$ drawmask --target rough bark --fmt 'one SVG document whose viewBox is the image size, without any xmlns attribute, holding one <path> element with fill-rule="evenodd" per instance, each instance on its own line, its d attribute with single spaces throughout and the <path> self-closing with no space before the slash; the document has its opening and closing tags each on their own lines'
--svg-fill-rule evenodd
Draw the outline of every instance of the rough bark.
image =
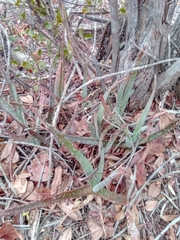
<svg viewBox="0 0 180 240">
<path fill-rule="evenodd" d="M 114 72 L 116 70 L 116 66 L 118 57 L 119 49 L 119 37 L 120 25 L 118 17 L 119 17 L 118 10 L 118 5 L 117 0 L 109 0 L 110 9 L 111 21 L 111 33 L 113 41 L 112 42 L 112 71 Z"/>
<path fill-rule="evenodd" d="M 127 28 L 125 48 L 120 54 L 119 71 L 129 69 L 138 66 L 140 66 L 152 63 L 156 61 L 164 59 L 165 48 L 166 48 L 172 20 L 174 10 L 176 6 L 177 0 L 165 0 L 161 1 L 151 0 L 152 1 L 144 0 L 132 0 L 128 2 L 128 24 Z M 135 82 L 135 90 L 130 100 L 130 108 L 143 108 L 147 102 L 152 91 L 151 86 L 152 81 L 155 73 L 158 74 L 158 68 L 154 67 L 146 68 L 138 72 L 137 78 Z M 139 63 L 138 56 L 142 56 Z M 125 75 L 121 75 L 120 78 L 125 77 Z"/>
<path fill-rule="evenodd" d="M 170 66 L 169 67 L 167 63 L 165 66 L 165 71 L 161 73 L 158 77 L 156 93 L 159 95 L 172 87 L 180 76 L 180 59 L 177 60 Z M 176 19 L 174 23 L 171 27 L 170 32 L 170 38 L 168 44 L 168 45 L 166 48 L 164 59 L 179 57 L 180 55 L 180 48 L 179 44 L 180 34 L 180 14 Z"/>
</svg>

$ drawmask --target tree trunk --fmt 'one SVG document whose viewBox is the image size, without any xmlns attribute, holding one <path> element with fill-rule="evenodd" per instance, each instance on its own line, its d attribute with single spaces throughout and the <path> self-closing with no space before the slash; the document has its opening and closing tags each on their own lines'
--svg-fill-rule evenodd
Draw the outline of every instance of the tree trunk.
<svg viewBox="0 0 180 240">
<path fill-rule="evenodd" d="M 144 0 L 129 0 L 128 3 L 128 24 L 127 28 L 126 37 L 125 48 L 120 53 L 119 67 L 119 71 L 130 69 L 139 66 L 147 65 L 156 61 L 164 59 L 165 51 L 167 44 L 173 15 L 177 2 L 176 0 L 150 0 L 152 1 Z M 151 84 L 155 74 L 158 75 L 159 67 L 150 67 L 139 71 L 135 83 L 134 90 L 135 90 L 130 100 L 130 109 L 143 108 L 146 104 L 152 91 Z M 119 80 L 128 75 L 124 74 L 119 76 Z"/>
</svg>

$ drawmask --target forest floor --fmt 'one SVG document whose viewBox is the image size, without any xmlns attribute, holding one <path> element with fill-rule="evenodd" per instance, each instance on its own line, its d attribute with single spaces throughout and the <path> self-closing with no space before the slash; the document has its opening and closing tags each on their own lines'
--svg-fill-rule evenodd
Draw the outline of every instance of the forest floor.
<svg viewBox="0 0 180 240">
<path fill-rule="evenodd" d="M 179 114 L 180 100 L 172 88 L 168 91 L 166 97 L 161 102 L 157 97 L 152 101 L 147 116 L 144 109 L 140 110 L 128 111 L 128 99 L 124 100 L 129 90 L 120 93 L 115 90 L 116 84 L 112 85 L 111 66 L 111 61 L 105 63 L 101 61 L 101 73 L 104 78 L 106 91 L 103 91 L 100 79 L 93 71 L 94 64 L 85 63 L 83 67 L 78 64 L 80 52 L 72 58 L 68 44 L 63 52 L 66 57 L 62 58 L 57 53 L 57 46 L 52 41 L 47 41 L 19 19 L 10 19 L 13 24 L 11 38 L 15 47 L 23 53 L 29 54 L 31 45 L 36 43 L 35 48 L 31 53 L 31 59 L 20 64 L 13 60 L 8 67 L 8 56 L 1 54 L 0 105 L 0 199 L 1 218 L 0 239 L 10 240 L 21 239 L 47 239 L 69 240 L 85 239 L 134 240 L 138 239 L 149 240 L 167 239 L 172 240 L 180 239 L 180 119 Z M 93 49 L 94 40 L 89 32 L 81 30 L 75 41 L 88 60 L 89 49 Z M 79 194 L 76 190 L 90 185 L 92 188 L 98 185 L 100 191 L 105 186 L 109 194 L 87 193 Z M 19 213 L 19 206 L 38 201 L 44 206 L 38 207 L 36 203 L 30 210 L 26 207 Z M 53 197 L 72 190 L 68 197 L 52 203 Z M 52 91 L 52 85 L 61 90 L 58 98 L 59 93 Z M 45 32 L 48 36 L 51 27 L 48 23 Z M 48 196 L 51 204 L 43 204 Z M 180 0 L 175 16 L 180 12 Z M 11 213 L 6 215 L 5 209 L 12 209 Z M 96 37 L 100 39 L 102 32 L 98 31 Z M 3 20 L 3 26 L 7 26 L 7 22 Z M 141 128 L 136 132 L 138 126 L 142 124 Z"/>
</svg>

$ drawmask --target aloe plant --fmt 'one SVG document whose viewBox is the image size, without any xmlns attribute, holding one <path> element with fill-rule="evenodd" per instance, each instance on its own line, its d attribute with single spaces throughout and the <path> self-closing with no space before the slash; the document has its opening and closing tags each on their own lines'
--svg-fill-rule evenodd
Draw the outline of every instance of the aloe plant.
<svg viewBox="0 0 180 240">
<path fill-rule="evenodd" d="M 60 133 L 53 127 L 51 126 L 47 126 L 49 130 L 54 136 L 58 142 L 59 143 L 64 145 L 69 151 L 78 161 L 83 169 L 86 176 L 90 176 L 88 175 L 93 174 L 94 170 L 92 165 L 89 161 L 78 149 L 74 147 L 72 143 Z M 98 170 L 96 174 L 93 178 L 89 180 L 89 182 L 91 189 L 99 183 L 102 177 L 102 173 L 104 164 L 104 154 L 103 149 L 101 144 L 101 156 L 100 165 Z M 101 191 L 97 192 L 97 194 L 103 197 L 112 201 L 112 199 L 120 199 L 117 201 L 122 202 L 120 201 L 124 202 L 125 196 L 120 194 L 120 195 L 117 196 L 117 194 L 106 189 L 101 189 Z"/>
<path fill-rule="evenodd" d="M 125 80 L 121 85 L 118 90 L 118 94 L 116 104 L 116 111 L 122 116 L 124 113 L 124 111 L 128 104 L 129 99 L 133 93 L 134 92 L 133 88 L 135 80 L 137 75 L 137 71 L 135 71 L 131 76 L 127 84 Z"/>
<path fill-rule="evenodd" d="M 126 143 L 127 147 L 132 147 L 132 146 L 137 140 L 140 136 L 141 133 L 145 130 L 146 126 L 144 126 L 144 124 L 147 118 L 149 110 L 150 110 L 151 105 L 154 98 L 156 86 L 156 77 L 155 75 L 154 84 L 153 90 L 152 92 L 149 100 L 146 105 L 146 106 L 143 111 L 141 117 L 138 122 L 133 132 L 134 133 L 129 134 L 126 138 Z"/>
</svg>

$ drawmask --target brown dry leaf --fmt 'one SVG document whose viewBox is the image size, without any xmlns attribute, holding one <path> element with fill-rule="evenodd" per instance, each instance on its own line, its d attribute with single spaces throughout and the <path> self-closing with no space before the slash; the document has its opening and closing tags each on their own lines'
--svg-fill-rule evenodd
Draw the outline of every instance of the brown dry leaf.
<svg viewBox="0 0 180 240">
<path fill-rule="evenodd" d="M 20 98 L 22 102 L 32 104 L 33 102 L 33 97 L 31 95 L 28 95 L 24 96 L 20 96 Z"/>
<path fill-rule="evenodd" d="M 175 121 L 175 114 L 167 113 L 166 112 L 166 116 L 173 122 Z"/>
<path fill-rule="evenodd" d="M 85 206 L 88 204 L 90 203 L 88 202 L 91 202 L 93 200 L 94 196 L 90 194 L 90 195 L 87 196 L 85 200 L 84 199 L 82 205 Z"/>
<path fill-rule="evenodd" d="M 39 199 L 37 191 L 37 189 L 34 189 L 26 198 L 27 201 L 37 201 L 35 200 Z"/>
<path fill-rule="evenodd" d="M 178 215 L 164 215 L 160 217 L 162 218 L 161 219 L 166 222 L 172 221 L 178 217 L 180 216 Z"/>
<path fill-rule="evenodd" d="M 21 239 L 23 239 L 21 234 L 15 230 L 15 229 L 10 222 L 5 222 L 0 229 L 0 239 L 5 240 L 15 240 L 21 236 Z"/>
<path fill-rule="evenodd" d="M 91 202 L 92 202 L 92 201 L 94 197 L 94 196 L 90 194 L 90 195 L 87 196 L 85 200 L 84 199 L 82 203 L 82 200 L 78 198 L 74 200 L 74 202 L 75 208 L 79 207 L 79 209 L 85 206 Z"/>
<path fill-rule="evenodd" d="M 68 130 L 67 130 L 69 134 L 73 134 L 72 135 L 76 133 L 77 128 L 75 123 L 73 121 L 70 125 Z"/>
<path fill-rule="evenodd" d="M 131 238 L 131 240 L 140 240 L 140 234 L 138 229 L 134 222 L 131 220 L 130 222 L 129 220 L 127 221 L 128 233 L 130 234 Z"/>
<path fill-rule="evenodd" d="M 140 187 L 146 182 L 146 175 L 147 171 L 145 167 L 145 164 L 143 163 L 138 163 L 137 165 L 136 180 L 139 188 Z"/>
<path fill-rule="evenodd" d="M 14 143 L 7 143 L 3 150 L 2 151 L 0 161 L 1 159 L 1 161 L 5 159 L 9 156 L 10 156 L 11 152 L 12 152 L 13 144 Z"/>
<path fill-rule="evenodd" d="M 156 206 L 157 206 L 158 202 L 159 201 L 148 200 L 150 201 L 146 201 L 145 206 L 146 211 L 153 211 Z"/>
<path fill-rule="evenodd" d="M 45 188 L 44 187 L 36 189 L 37 194 L 38 192 L 39 199 L 38 200 L 44 199 L 50 197 L 52 197 L 51 192 L 49 188 Z"/>
<path fill-rule="evenodd" d="M 138 122 L 141 118 L 142 112 L 142 110 L 140 111 L 136 114 L 135 115 L 133 118 L 134 122 Z"/>
<path fill-rule="evenodd" d="M 75 209 L 75 207 L 74 203 L 65 201 L 61 201 L 63 202 L 58 203 L 58 205 L 64 213 L 68 215 L 68 217 L 70 217 L 72 219 L 77 220 L 81 220 L 83 219 L 81 213 L 78 209 Z"/>
<path fill-rule="evenodd" d="M 24 194 L 26 192 L 27 186 L 27 179 L 24 179 L 17 177 L 13 185 L 15 189 L 16 189 L 18 194 Z"/>
<path fill-rule="evenodd" d="M 160 130 L 164 129 L 166 127 L 170 124 L 170 120 L 166 114 L 162 115 L 159 117 L 159 122 L 158 122 Z"/>
<path fill-rule="evenodd" d="M 26 191 L 24 194 L 20 195 L 21 199 L 24 199 L 31 194 L 34 189 L 34 185 L 32 181 L 28 181 Z"/>
<path fill-rule="evenodd" d="M 127 240 L 131 240 L 133 239 L 129 236 L 125 234 L 124 235 L 123 233 L 122 238 L 119 239 L 118 237 L 116 240 L 125 240 L 123 239 Z"/>
<path fill-rule="evenodd" d="M 148 156 L 149 155 L 163 156 L 162 155 L 162 154 L 165 150 L 165 146 L 164 148 L 163 144 L 155 142 L 154 140 L 153 142 L 147 143 L 146 149 L 144 151 L 142 156 L 139 161 L 139 163 L 142 162 L 144 162 Z"/>
<path fill-rule="evenodd" d="M 9 175 L 9 164 L 4 162 L 1 162 L 1 166 L 6 174 L 8 177 Z M 0 170 L 0 176 L 4 176 L 2 172 Z"/>
<path fill-rule="evenodd" d="M 141 118 L 143 110 L 139 111 L 134 117 L 133 116 L 134 122 L 138 122 Z M 150 110 L 148 113 L 148 116 L 152 116 L 156 113 L 155 112 Z"/>
<path fill-rule="evenodd" d="M 69 228 L 62 232 L 62 233 L 58 239 L 59 240 L 71 240 L 72 238 L 72 229 L 70 226 Z"/>
<path fill-rule="evenodd" d="M 133 222 L 137 225 L 135 226 L 139 225 L 139 213 L 137 209 L 135 203 L 132 207 L 131 213 Z"/>
<path fill-rule="evenodd" d="M 87 118 L 84 118 L 79 121 L 75 120 L 72 122 L 75 124 L 74 129 L 76 129 L 76 133 L 81 136 L 82 136 L 88 133 L 89 131 L 87 120 Z"/>
<path fill-rule="evenodd" d="M 170 240 L 176 240 L 177 239 L 175 233 L 175 231 L 173 230 L 175 230 L 173 226 L 170 226 L 169 232 L 170 230 L 169 239 Z"/>
<path fill-rule="evenodd" d="M 43 187 L 39 188 L 37 190 L 37 188 L 32 191 L 30 195 L 26 198 L 26 200 L 31 201 L 41 200 L 45 198 L 52 197 L 51 194 L 50 189 L 44 188 Z"/>
<path fill-rule="evenodd" d="M 37 156 L 41 163 L 43 164 L 48 161 L 49 157 L 49 154 L 47 152 L 43 151 L 41 152 L 40 152 Z"/>
<path fill-rule="evenodd" d="M 32 175 L 30 173 L 25 170 L 23 170 L 18 176 L 18 178 L 28 178 Z"/>
<path fill-rule="evenodd" d="M 161 185 L 162 181 L 156 181 L 158 182 L 154 182 L 150 184 L 148 191 L 148 196 L 150 197 L 155 198 L 160 194 L 161 190 Z"/>
<path fill-rule="evenodd" d="M 132 240 L 140 240 L 140 233 L 135 223 L 132 218 L 132 213 L 128 208 L 126 212 L 127 224 L 128 232 L 131 237 Z"/>
<path fill-rule="evenodd" d="M 165 147 L 162 143 L 152 142 L 153 146 L 153 154 L 157 156 L 162 156 L 163 157 L 162 153 L 165 152 Z"/>
<path fill-rule="evenodd" d="M 176 141 L 177 144 L 180 144 L 180 131 L 176 129 L 175 131 L 174 129 L 174 134 Z"/>
<path fill-rule="evenodd" d="M 162 164 L 164 160 L 164 158 L 160 157 L 158 157 L 155 162 L 152 166 L 155 170 L 156 169 L 161 165 L 162 165 Z M 163 175 L 165 171 L 163 167 L 159 172 L 159 173 Z"/>
<path fill-rule="evenodd" d="M 56 168 L 55 171 L 54 176 L 51 187 L 51 194 L 53 195 L 57 193 L 59 187 L 62 183 L 62 167 L 60 166 Z"/>
<path fill-rule="evenodd" d="M 150 235 L 149 238 L 149 240 L 154 240 L 154 236 L 152 235 Z"/>
<path fill-rule="evenodd" d="M 31 210 L 29 214 L 28 224 L 32 227 L 30 228 L 33 228 L 33 225 L 37 224 L 38 219 L 39 217 L 39 213 L 38 209 L 33 209 L 35 210 Z"/>
<path fill-rule="evenodd" d="M 87 225 L 90 231 L 92 238 L 91 236 L 91 240 L 96 240 L 100 239 L 103 235 L 103 230 L 101 226 L 94 220 L 93 219 L 88 217 L 87 220 Z"/>
<path fill-rule="evenodd" d="M 103 234 L 102 238 L 106 238 L 104 239 L 108 238 L 108 239 L 114 236 L 115 232 L 114 227 L 108 226 L 109 227 L 105 226 L 103 228 Z"/>
<path fill-rule="evenodd" d="M 0 143 L 0 152 L 2 152 L 2 151 L 6 145 L 5 143 Z M 1 159 L 1 158 L 0 157 L 0 159 Z"/>
<path fill-rule="evenodd" d="M 19 160 L 19 155 L 17 151 L 15 151 L 12 159 L 11 155 L 6 158 L 5 161 L 5 162 L 10 163 L 8 162 L 12 161 L 12 163 L 17 163 Z"/>
<path fill-rule="evenodd" d="M 134 156 L 130 165 L 131 166 L 133 166 L 138 163 L 141 158 L 142 158 L 143 154 L 144 151 L 141 151 L 136 154 Z"/>
<path fill-rule="evenodd" d="M 124 210 L 122 210 L 116 214 L 115 215 L 115 220 L 119 220 L 119 221 L 123 219 L 124 219 L 125 215 Z"/>
<path fill-rule="evenodd" d="M 40 179 L 42 182 L 46 182 L 47 181 L 49 176 L 51 172 L 51 170 L 48 165 L 48 162 L 45 162 L 44 167 L 43 164 L 41 164 L 35 159 L 34 158 L 31 162 L 31 163 L 28 167 L 27 165 L 27 170 L 30 174 L 31 172 L 31 180 L 38 182 Z"/>
</svg>

